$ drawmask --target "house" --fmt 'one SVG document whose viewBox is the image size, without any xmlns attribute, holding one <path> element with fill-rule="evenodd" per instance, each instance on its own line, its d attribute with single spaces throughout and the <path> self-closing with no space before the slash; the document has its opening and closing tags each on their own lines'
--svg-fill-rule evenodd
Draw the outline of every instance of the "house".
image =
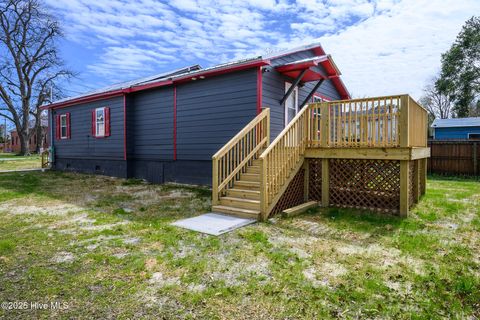
<svg viewBox="0 0 480 320">
<path fill-rule="evenodd" d="M 10 152 L 18 153 L 21 149 L 20 138 L 16 130 L 11 130 L 10 135 L 11 139 Z M 39 138 L 43 140 L 41 146 L 45 151 L 49 146 L 47 135 L 48 131 L 48 119 L 41 119 L 42 135 L 43 136 Z M 37 143 L 37 139 L 39 139 L 35 130 L 29 140 L 29 152 L 36 152 Z M 30 130 L 34 130 L 34 122 L 30 120 L 29 127 L 30 125 Z"/>
<path fill-rule="evenodd" d="M 70 170 L 129 178 L 139 178 L 158 183 L 169 182 L 212 185 L 212 211 L 265 220 L 283 210 L 311 201 L 316 205 L 357 208 L 408 215 L 409 210 L 426 191 L 426 159 L 430 153 L 427 143 L 427 111 L 408 95 L 351 99 L 336 65 L 318 43 L 291 50 L 219 65 L 204 69 L 197 65 L 109 87 L 48 105 L 53 151 L 53 169 Z"/>
<path fill-rule="evenodd" d="M 43 108 L 49 110 L 51 141 L 54 151 L 54 169 L 95 173 L 127 178 L 140 178 L 157 183 L 172 182 L 210 185 L 212 174 L 212 156 L 267 106 L 270 110 L 270 139 L 274 139 L 306 104 L 313 101 L 349 99 L 350 95 L 340 77 L 340 73 L 331 56 L 327 55 L 319 43 L 254 58 L 227 63 L 204 69 L 197 65 L 115 85 L 82 95 L 58 101 Z"/>
<path fill-rule="evenodd" d="M 433 134 L 433 140 L 480 140 L 480 117 L 471 117 L 469 118 L 438 119 L 435 119 L 432 124 Z"/>
</svg>

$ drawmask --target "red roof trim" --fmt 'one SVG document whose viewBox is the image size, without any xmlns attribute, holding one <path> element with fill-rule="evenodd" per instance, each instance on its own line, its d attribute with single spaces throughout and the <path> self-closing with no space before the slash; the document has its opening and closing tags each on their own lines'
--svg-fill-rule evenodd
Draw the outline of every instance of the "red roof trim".
<svg viewBox="0 0 480 320">
<path fill-rule="evenodd" d="M 127 160 L 127 136 L 126 113 L 126 94 L 123 94 L 123 120 L 124 132 L 123 136 L 124 150 L 124 160 Z"/>
<path fill-rule="evenodd" d="M 262 86 L 263 74 L 262 67 L 258 67 L 257 74 L 257 101 L 256 99 L 257 105 L 257 114 L 259 114 L 261 113 L 262 105 L 262 96 L 263 90 Z"/>
<path fill-rule="evenodd" d="M 197 78 L 201 76 L 215 76 L 231 72 L 243 70 L 250 68 L 259 67 L 264 66 L 270 64 L 270 60 L 255 60 L 257 61 L 252 61 L 244 64 L 228 66 L 224 68 L 217 69 L 207 70 L 203 72 L 199 71 L 189 75 L 180 76 L 180 77 L 173 80 L 174 83 L 181 83 L 190 81 L 194 81 L 193 78 Z"/>
<path fill-rule="evenodd" d="M 71 105 L 84 103 L 96 101 L 121 96 L 124 94 L 124 90 L 116 90 L 109 92 L 96 94 L 75 99 L 63 102 L 50 104 L 50 105 L 41 107 L 42 110 L 49 109 L 55 109 L 69 106 Z"/>
</svg>

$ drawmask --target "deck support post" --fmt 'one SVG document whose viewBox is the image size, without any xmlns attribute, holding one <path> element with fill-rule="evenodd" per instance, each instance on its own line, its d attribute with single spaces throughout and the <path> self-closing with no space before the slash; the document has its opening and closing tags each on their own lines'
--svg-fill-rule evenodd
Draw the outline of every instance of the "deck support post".
<svg viewBox="0 0 480 320">
<path fill-rule="evenodd" d="M 400 206 L 399 210 L 400 216 L 405 217 L 407 217 L 409 212 L 409 176 L 409 161 L 407 160 L 400 160 Z"/>
<path fill-rule="evenodd" d="M 310 180 L 309 173 L 310 175 L 309 168 L 309 161 L 308 159 L 304 159 L 304 165 L 303 163 L 304 171 L 304 201 L 307 202 L 308 202 L 309 198 L 309 178 Z"/>
<path fill-rule="evenodd" d="M 324 207 L 328 207 L 329 205 L 329 159 L 322 159 L 322 206 Z"/>
<path fill-rule="evenodd" d="M 267 172 L 266 162 L 263 158 L 259 158 L 260 162 L 260 215 L 260 221 L 265 221 L 268 219 L 267 212 L 267 192 L 266 188 L 265 179 Z"/>
</svg>

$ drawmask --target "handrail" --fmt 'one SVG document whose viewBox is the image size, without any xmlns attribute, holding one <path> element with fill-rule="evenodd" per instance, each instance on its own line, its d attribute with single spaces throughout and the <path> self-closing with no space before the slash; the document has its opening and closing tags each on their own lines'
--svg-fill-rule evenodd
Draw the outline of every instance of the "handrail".
<svg viewBox="0 0 480 320">
<path fill-rule="evenodd" d="M 261 179 L 260 191 L 261 207 L 261 220 L 266 219 L 279 194 L 281 189 L 285 184 L 298 164 L 303 161 L 306 145 L 306 135 L 307 111 L 311 109 L 307 105 L 294 117 L 290 124 L 286 126 L 269 147 L 261 154 L 259 158 L 261 162 L 261 171 L 260 175 Z"/>
<path fill-rule="evenodd" d="M 270 109 L 268 108 L 264 108 L 261 113 L 257 115 L 254 119 L 241 130 L 230 140 L 221 148 L 214 154 L 212 158 L 219 158 L 227 152 L 231 147 L 231 146 L 240 141 L 247 133 L 249 131 L 264 118 L 268 114 L 269 117 Z"/>
<path fill-rule="evenodd" d="M 266 108 L 260 113 L 254 119 L 241 130 L 228 142 L 213 155 L 212 160 L 212 204 L 216 206 L 219 202 L 219 197 L 227 190 L 232 187 L 235 181 L 239 179 L 241 173 L 245 172 L 247 165 L 251 163 L 254 159 L 258 158 L 259 153 L 263 147 L 268 146 L 270 139 L 270 109 Z"/>
</svg>

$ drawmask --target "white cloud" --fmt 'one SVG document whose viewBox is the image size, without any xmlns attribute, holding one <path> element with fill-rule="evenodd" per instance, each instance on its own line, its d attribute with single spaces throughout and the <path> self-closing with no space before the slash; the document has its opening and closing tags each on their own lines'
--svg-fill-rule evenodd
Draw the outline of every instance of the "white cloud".
<svg viewBox="0 0 480 320">
<path fill-rule="evenodd" d="M 439 1 L 413 0 L 403 1 L 390 7 L 391 13 L 373 16 L 359 24 L 348 28 L 340 33 L 320 38 L 326 49 L 331 53 L 344 74 L 344 79 L 352 93 L 359 96 L 368 96 L 403 93 L 411 93 L 415 98 L 419 98 L 425 84 L 438 70 L 440 66 L 440 55 L 448 49 L 465 21 L 474 12 L 480 12 L 480 1 L 462 1 L 445 0 Z"/>
<path fill-rule="evenodd" d="M 118 81 L 146 75 L 179 66 L 197 63 L 208 65 L 259 54 L 269 49 L 286 48 L 320 40 L 327 52 L 331 53 L 344 75 L 344 80 L 352 93 L 358 96 L 397 93 L 411 93 L 418 98 L 425 83 L 439 68 L 440 54 L 448 49 L 465 20 L 471 15 L 480 11 L 480 2 L 472 0 L 377 0 L 300 0 L 293 2 L 286 0 L 172 0 L 168 2 L 156 0 L 112 0 L 108 1 L 88 0 L 46 0 L 54 12 L 60 14 L 68 39 L 96 51 L 95 60 L 85 68 L 87 75 L 103 78 L 104 82 Z"/>
</svg>

